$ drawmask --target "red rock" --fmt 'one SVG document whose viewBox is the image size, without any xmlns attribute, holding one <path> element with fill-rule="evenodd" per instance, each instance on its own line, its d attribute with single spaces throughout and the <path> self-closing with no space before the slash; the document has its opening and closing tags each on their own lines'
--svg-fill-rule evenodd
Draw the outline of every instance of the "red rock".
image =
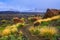
<svg viewBox="0 0 60 40">
<path fill-rule="evenodd" d="M 60 10 L 54 9 L 47 9 L 47 10 L 43 18 L 46 18 L 58 15 L 60 15 Z"/>
<path fill-rule="evenodd" d="M 13 18 L 14 23 L 22 23 L 25 22 L 17 17 L 14 17 L 16 18 Z"/>
<path fill-rule="evenodd" d="M 39 17 L 34 17 L 30 19 L 32 20 L 30 21 L 34 22 L 40 19 Z"/>
</svg>

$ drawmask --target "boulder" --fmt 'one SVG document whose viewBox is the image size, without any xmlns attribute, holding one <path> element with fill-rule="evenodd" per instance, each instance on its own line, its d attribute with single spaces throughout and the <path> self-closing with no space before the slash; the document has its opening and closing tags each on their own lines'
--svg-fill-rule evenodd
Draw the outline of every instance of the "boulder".
<svg viewBox="0 0 60 40">
<path fill-rule="evenodd" d="M 25 22 L 17 17 L 14 17 L 16 18 L 13 18 L 14 23 L 22 23 Z"/>
</svg>

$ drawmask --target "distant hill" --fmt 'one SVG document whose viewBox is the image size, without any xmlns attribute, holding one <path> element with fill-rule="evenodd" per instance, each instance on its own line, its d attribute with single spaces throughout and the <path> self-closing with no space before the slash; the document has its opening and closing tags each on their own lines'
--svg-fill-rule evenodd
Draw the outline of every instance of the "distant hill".
<svg viewBox="0 0 60 40">
<path fill-rule="evenodd" d="M 31 16 L 34 15 L 39 15 L 44 16 L 44 12 L 25 12 L 13 11 L 0 11 L 0 20 L 4 19 L 9 20 L 11 20 L 13 18 L 17 16 L 17 17 L 21 18 L 22 17 L 26 18 Z"/>
<path fill-rule="evenodd" d="M 25 12 L 13 11 L 0 11 L 0 14 L 41 14 L 45 12 Z"/>
<path fill-rule="evenodd" d="M 21 12 L 13 11 L 0 11 L 0 14 L 19 14 Z"/>
<path fill-rule="evenodd" d="M 19 17 L 23 17 L 35 15 L 39 15 L 44 16 L 44 12 L 25 12 L 13 11 L 0 11 L 0 17 L 5 17 L 3 18 L 11 17 L 9 18 L 17 16 Z"/>
</svg>

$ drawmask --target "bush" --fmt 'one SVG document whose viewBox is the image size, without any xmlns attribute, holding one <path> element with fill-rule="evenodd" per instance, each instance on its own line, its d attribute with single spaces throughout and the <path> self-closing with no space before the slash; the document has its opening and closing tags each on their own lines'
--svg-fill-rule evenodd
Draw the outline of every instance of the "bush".
<svg viewBox="0 0 60 40">
<path fill-rule="evenodd" d="M 50 22 L 47 22 L 43 21 L 42 23 L 41 21 L 41 26 L 46 26 L 50 24 Z"/>
</svg>

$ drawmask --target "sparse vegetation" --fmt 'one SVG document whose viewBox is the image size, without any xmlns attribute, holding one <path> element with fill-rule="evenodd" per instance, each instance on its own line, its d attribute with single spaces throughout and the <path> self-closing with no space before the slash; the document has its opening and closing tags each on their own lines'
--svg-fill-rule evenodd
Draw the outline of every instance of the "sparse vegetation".
<svg viewBox="0 0 60 40">
<path fill-rule="evenodd" d="M 28 17 L 27 19 L 23 17 L 21 18 L 15 17 L 17 18 L 13 18 L 10 20 L 6 20 L 4 19 L 0 21 L 1 25 L 0 23 L 0 40 L 10 40 L 8 39 L 13 40 L 29 40 L 27 39 L 31 40 L 29 39 L 31 38 L 28 36 L 33 35 L 30 37 L 34 36 L 35 36 L 40 39 L 42 38 L 46 38 L 52 40 L 58 40 L 56 39 L 60 34 L 60 15 L 56 15 L 58 16 L 54 16 L 50 18 L 42 19 L 44 17 L 38 16 L 40 17 L 31 16 L 33 17 Z M 11 22 L 12 22 L 12 23 L 11 24 Z M 56 25 L 53 25 L 54 24 Z M 26 30 L 27 30 L 27 31 L 26 32 Z M 24 31 L 25 31 L 25 32 L 24 33 Z M 27 37 L 26 38 L 26 36 L 27 36 Z"/>
</svg>

